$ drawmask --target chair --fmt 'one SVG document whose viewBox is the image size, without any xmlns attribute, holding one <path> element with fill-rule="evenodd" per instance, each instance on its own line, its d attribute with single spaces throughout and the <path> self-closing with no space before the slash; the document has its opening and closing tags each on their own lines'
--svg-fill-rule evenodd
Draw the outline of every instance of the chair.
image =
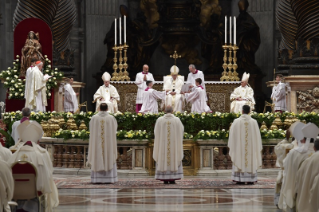
<svg viewBox="0 0 319 212">
<path fill-rule="evenodd" d="M 39 199 L 38 203 L 38 207 L 41 212 L 41 201 L 42 197 L 44 197 L 41 191 L 37 191 L 37 186 L 36 188 L 37 180 L 37 171 L 33 164 L 29 162 L 25 161 L 20 161 L 19 159 L 19 161 L 13 164 L 12 167 L 12 172 L 14 180 L 14 191 L 13 200 L 17 202 L 18 200 L 23 201 L 25 201 L 37 198 Z"/>
</svg>

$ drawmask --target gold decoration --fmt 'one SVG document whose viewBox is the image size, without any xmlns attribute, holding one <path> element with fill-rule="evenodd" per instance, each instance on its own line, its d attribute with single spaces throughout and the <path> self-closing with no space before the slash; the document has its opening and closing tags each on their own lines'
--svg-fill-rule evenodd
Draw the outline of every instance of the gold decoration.
<svg viewBox="0 0 319 212">
<path fill-rule="evenodd" d="M 273 122 L 274 125 L 278 126 L 279 129 L 281 129 L 283 124 L 280 118 L 277 116 Z"/>
<path fill-rule="evenodd" d="M 237 62 L 237 50 L 239 49 L 238 46 L 234 45 L 223 45 L 224 52 L 224 56 L 223 60 L 224 62 L 223 66 L 222 66 L 224 70 L 220 79 L 220 81 L 240 81 L 237 71 L 236 71 L 238 67 Z M 229 53 L 228 60 L 228 65 L 227 62 L 227 49 Z M 227 69 L 228 67 L 228 71 L 227 73 Z M 235 71 L 232 71 L 233 70 Z"/>
<path fill-rule="evenodd" d="M 237 62 L 237 51 L 239 48 L 239 47 L 235 45 L 232 47 L 233 53 L 233 65 L 232 67 L 234 71 L 232 73 L 232 79 L 231 77 L 230 81 L 240 81 L 240 79 L 239 79 L 237 71 L 236 71 L 238 67 Z"/>
<path fill-rule="evenodd" d="M 227 51 L 228 47 L 227 45 L 223 45 L 224 53 L 223 62 L 224 60 L 223 66 L 222 66 L 224 70 L 222 74 L 222 78 L 221 76 L 220 81 L 229 81 L 229 78 L 227 70 Z"/>
<path fill-rule="evenodd" d="M 170 58 L 173 58 L 175 61 L 174 65 L 175 64 L 176 67 L 176 60 L 179 58 L 181 58 L 181 55 L 178 55 L 176 50 L 175 50 L 173 55 L 170 55 Z"/>
<path fill-rule="evenodd" d="M 307 90 L 308 91 L 297 91 L 297 100 L 298 98 L 297 106 L 298 112 L 305 111 L 310 112 L 314 112 L 318 113 L 319 111 L 319 87 L 315 87 L 315 88 Z"/>
<path fill-rule="evenodd" d="M 274 110 L 275 104 L 270 103 L 266 101 L 265 100 L 265 104 L 263 113 L 264 113 L 266 112 L 266 108 L 269 107 L 271 107 L 272 112 L 274 112 Z"/>
<path fill-rule="evenodd" d="M 125 43 L 123 47 L 124 51 L 124 65 L 123 63 L 124 72 L 122 77 L 123 81 L 130 81 L 129 73 L 127 72 L 128 66 L 127 62 L 128 60 L 127 54 L 127 50 L 129 46 Z"/>
<path fill-rule="evenodd" d="M 245 124 L 245 167 L 248 167 L 248 157 L 247 159 L 248 155 L 248 122 L 243 123 Z"/>
<path fill-rule="evenodd" d="M 116 46 L 116 44 L 113 48 L 114 52 L 114 56 L 113 61 L 114 61 L 113 68 L 114 72 L 113 72 L 111 80 L 114 81 L 119 81 L 118 79 L 118 75 L 117 71 L 118 67 L 117 62 L 117 54 L 119 47 Z"/>
<path fill-rule="evenodd" d="M 87 128 L 84 121 L 82 119 L 80 126 L 79 125 L 79 130 L 87 130 Z"/>
<path fill-rule="evenodd" d="M 44 137 L 48 137 L 48 132 L 49 126 L 47 121 L 42 121 L 41 124 L 42 128 L 44 132 L 43 138 Z"/>
<path fill-rule="evenodd" d="M 263 121 L 261 126 L 260 129 L 261 130 L 268 130 L 268 129 L 265 122 Z"/>
<path fill-rule="evenodd" d="M 167 138 L 168 141 L 167 146 L 167 166 L 170 166 L 171 165 L 170 161 L 171 163 L 170 150 L 170 124 L 171 124 L 168 120 L 167 125 L 167 131 L 168 129 Z"/>
<path fill-rule="evenodd" d="M 278 130 L 278 128 L 273 122 L 270 128 L 270 130 Z"/>
<path fill-rule="evenodd" d="M 87 103 L 87 101 L 84 102 L 78 105 L 78 108 L 74 114 L 79 114 L 81 109 L 81 107 L 86 107 L 86 112 L 88 112 Z M 94 104 L 97 99 L 94 101 L 93 102 Z"/>
<path fill-rule="evenodd" d="M 67 122 L 67 126 L 69 127 L 66 127 L 70 130 L 77 130 L 78 129 L 77 126 L 73 117 L 70 117 Z"/>
<path fill-rule="evenodd" d="M 104 136 L 104 120 L 101 120 L 101 141 L 102 155 L 103 156 L 102 160 L 104 161 L 104 141 L 105 143 Z"/>
<path fill-rule="evenodd" d="M 114 52 L 114 56 L 113 61 L 114 61 L 113 68 L 114 72 L 113 72 L 111 80 L 114 81 L 130 81 L 129 74 L 127 71 L 128 67 L 127 60 L 128 62 L 127 54 L 127 50 L 129 46 L 125 43 L 124 45 L 116 46 L 113 47 Z M 123 49 L 124 51 L 124 58 L 123 55 Z M 117 72 L 117 69 L 119 69 L 119 72 Z M 122 72 L 122 69 L 124 69 L 124 72 Z M 119 59 L 118 56 L 118 51 L 119 53 Z M 118 64 L 116 63 L 119 62 Z"/>
<path fill-rule="evenodd" d="M 284 124 L 286 129 L 288 129 L 291 125 L 291 118 L 289 115 L 287 118 L 286 116 L 286 120 L 285 118 L 283 125 Z"/>
</svg>

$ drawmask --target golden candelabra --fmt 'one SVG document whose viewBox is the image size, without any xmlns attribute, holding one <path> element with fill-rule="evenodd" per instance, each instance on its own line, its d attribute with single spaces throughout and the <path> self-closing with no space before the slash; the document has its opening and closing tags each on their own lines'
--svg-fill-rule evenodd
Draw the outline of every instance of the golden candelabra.
<svg viewBox="0 0 319 212">
<path fill-rule="evenodd" d="M 112 81 L 130 81 L 129 74 L 127 71 L 128 67 L 127 60 L 128 62 L 127 54 L 127 50 L 129 46 L 125 43 L 124 45 L 116 46 L 113 47 L 114 52 L 114 56 L 113 61 L 114 61 L 113 68 L 114 72 L 112 75 Z M 124 58 L 123 55 L 123 50 L 124 52 Z M 119 72 L 116 71 L 119 69 Z M 124 68 L 124 72 L 122 71 Z M 118 64 L 116 63 L 119 62 Z M 119 54 L 119 58 L 118 56 Z"/>
<path fill-rule="evenodd" d="M 236 71 L 238 67 L 237 62 L 237 50 L 239 49 L 238 46 L 234 45 L 223 45 L 224 52 L 224 56 L 223 60 L 224 62 L 223 66 L 222 66 L 224 70 L 220 79 L 220 81 L 239 81 L 239 79 L 237 71 Z M 227 51 L 228 53 L 228 59 L 227 56 Z M 228 68 L 228 72 L 227 70 Z M 232 71 L 233 70 L 235 71 Z"/>
</svg>

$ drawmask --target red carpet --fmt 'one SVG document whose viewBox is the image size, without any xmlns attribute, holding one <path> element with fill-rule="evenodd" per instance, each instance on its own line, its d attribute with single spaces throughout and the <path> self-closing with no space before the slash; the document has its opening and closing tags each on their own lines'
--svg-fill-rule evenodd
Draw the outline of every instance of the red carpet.
<svg viewBox="0 0 319 212">
<path fill-rule="evenodd" d="M 140 189 L 161 189 L 165 188 L 174 189 L 209 189 L 216 188 L 223 189 L 221 188 L 228 189 L 270 189 L 275 187 L 275 179 L 263 179 L 259 181 L 253 185 L 238 185 L 229 179 L 184 179 L 176 181 L 176 184 L 163 184 L 163 182 L 152 179 L 120 179 L 117 183 L 111 184 L 91 184 L 90 179 L 72 178 L 68 178 L 66 179 L 55 179 L 55 183 L 59 189 L 63 189 L 70 188 L 74 189 L 78 188 L 85 189 L 106 189 L 104 188 L 113 189 L 118 189 L 129 188 Z"/>
</svg>

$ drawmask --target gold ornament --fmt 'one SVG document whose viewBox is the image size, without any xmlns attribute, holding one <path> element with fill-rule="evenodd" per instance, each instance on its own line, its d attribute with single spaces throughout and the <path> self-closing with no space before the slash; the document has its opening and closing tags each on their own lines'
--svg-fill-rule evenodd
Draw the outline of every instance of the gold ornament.
<svg viewBox="0 0 319 212">
<path fill-rule="evenodd" d="M 79 130 L 87 130 L 87 128 L 83 120 L 82 119 L 80 126 L 79 125 Z"/>
<path fill-rule="evenodd" d="M 268 129 L 265 122 L 263 121 L 261 126 L 260 129 L 261 130 L 268 130 Z"/>
<path fill-rule="evenodd" d="M 280 118 L 277 116 L 275 120 L 273 122 L 274 125 L 278 126 L 279 129 L 281 129 L 283 125 L 283 124 Z"/>
</svg>

